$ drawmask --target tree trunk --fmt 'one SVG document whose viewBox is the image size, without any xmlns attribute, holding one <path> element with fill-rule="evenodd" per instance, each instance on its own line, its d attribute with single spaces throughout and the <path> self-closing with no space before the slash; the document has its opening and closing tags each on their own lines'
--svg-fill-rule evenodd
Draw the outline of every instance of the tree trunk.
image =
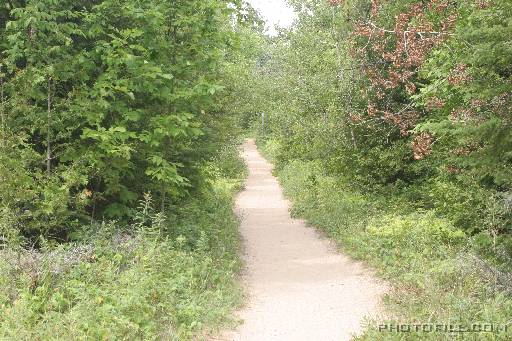
<svg viewBox="0 0 512 341">
<path fill-rule="evenodd" d="M 165 183 L 162 187 L 161 202 L 161 213 L 163 214 L 165 213 L 166 205 L 166 187 Z"/>
<path fill-rule="evenodd" d="M 4 78 L 0 76 L 0 112 L 1 130 L 1 134 L 2 138 L 1 145 L 3 147 L 5 147 L 6 135 L 6 122 L 5 111 L 4 90 Z"/>
<path fill-rule="evenodd" d="M 359 148 L 357 147 L 357 143 L 354 131 L 355 130 L 351 129 L 351 136 L 354 149 L 355 149 Z"/>
<path fill-rule="evenodd" d="M 46 162 L 46 167 L 47 175 L 50 176 L 51 174 L 51 161 L 52 157 L 51 148 L 51 132 L 52 118 L 52 114 L 51 87 L 52 83 L 51 82 L 51 78 L 49 78 L 48 80 L 47 107 L 47 139 Z"/>
<path fill-rule="evenodd" d="M 345 78 L 346 80 L 345 70 L 342 61 L 343 57 L 340 44 L 340 37 L 336 30 L 335 23 L 336 14 L 336 10 L 333 6 L 332 13 L 332 20 L 331 34 L 335 42 L 336 52 L 336 60 L 338 69 L 336 79 L 337 80 L 336 85 L 337 95 L 340 101 L 343 101 L 344 98 L 342 94 L 342 83 Z M 344 101 L 345 113 L 348 113 L 351 107 L 352 100 L 353 96 L 348 96 L 348 104 L 346 100 Z M 353 128 L 350 129 L 352 144 L 355 149 L 359 148 L 358 147 L 355 133 Z M 350 15 L 350 10 L 347 6 L 347 21 L 349 21 Z M 353 68 L 352 71 L 352 80 L 353 78 Z"/>
</svg>

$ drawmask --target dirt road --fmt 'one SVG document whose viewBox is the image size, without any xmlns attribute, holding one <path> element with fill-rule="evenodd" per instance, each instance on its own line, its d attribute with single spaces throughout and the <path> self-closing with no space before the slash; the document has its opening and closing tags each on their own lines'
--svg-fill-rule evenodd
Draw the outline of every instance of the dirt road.
<svg viewBox="0 0 512 341">
<path fill-rule="evenodd" d="M 337 252 L 331 243 L 320 235 L 312 228 L 306 226 L 303 221 L 291 218 L 289 214 L 289 202 L 283 198 L 281 187 L 276 179 L 271 173 L 272 166 L 261 156 L 252 140 L 248 140 L 244 145 L 243 155 L 248 165 L 250 172 L 245 189 L 237 198 L 237 211 L 242 219 L 241 231 L 243 240 L 246 267 L 244 278 L 248 294 L 248 305 L 238 314 L 243 322 L 237 331 L 230 331 L 214 339 L 221 340 L 265 341 L 269 340 L 290 341 L 309 340 L 307 341 L 349 340 L 351 336 L 360 332 L 367 316 L 375 316 L 379 314 L 380 298 L 386 289 L 384 285 L 377 280 L 360 264 Z"/>
</svg>

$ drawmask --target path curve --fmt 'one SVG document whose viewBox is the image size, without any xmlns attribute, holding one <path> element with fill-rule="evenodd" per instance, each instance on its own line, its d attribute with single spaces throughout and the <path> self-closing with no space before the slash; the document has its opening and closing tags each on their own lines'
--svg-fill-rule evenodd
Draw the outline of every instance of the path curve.
<svg viewBox="0 0 512 341">
<path fill-rule="evenodd" d="M 354 334 L 361 332 L 366 317 L 379 316 L 380 300 L 387 287 L 359 263 L 336 251 L 334 246 L 302 221 L 289 217 L 289 203 L 283 196 L 280 184 L 271 173 L 272 167 L 259 153 L 253 140 L 247 140 L 243 147 L 243 155 L 250 172 L 244 191 L 239 194 L 236 203 L 237 214 L 242 218 L 241 233 L 243 238 L 245 267 L 244 280 L 249 298 L 248 305 L 239 314 L 242 323 L 238 330 L 225 333 L 215 340 L 265 341 L 270 340 L 289 341 L 309 341 L 350 340 Z"/>
</svg>

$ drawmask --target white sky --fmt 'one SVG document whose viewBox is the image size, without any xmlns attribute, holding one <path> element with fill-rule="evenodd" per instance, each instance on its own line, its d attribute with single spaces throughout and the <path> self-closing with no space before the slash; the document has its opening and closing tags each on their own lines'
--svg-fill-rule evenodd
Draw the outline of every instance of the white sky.
<svg viewBox="0 0 512 341">
<path fill-rule="evenodd" d="M 275 35 L 277 31 L 273 28 L 276 25 L 287 28 L 291 25 L 296 16 L 293 10 L 286 4 L 286 0 L 247 0 L 253 7 L 259 11 L 262 17 L 267 23 L 267 27 L 269 35 Z"/>
</svg>

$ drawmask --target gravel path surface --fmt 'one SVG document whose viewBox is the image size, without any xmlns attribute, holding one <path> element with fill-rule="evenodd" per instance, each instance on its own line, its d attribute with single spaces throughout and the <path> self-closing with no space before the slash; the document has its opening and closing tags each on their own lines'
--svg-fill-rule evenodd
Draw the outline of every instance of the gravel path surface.
<svg viewBox="0 0 512 341">
<path fill-rule="evenodd" d="M 380 315 L 380 300 L 387 286 L 374 277 L 363 265 L 336 251 L 332 243 L 321 236 L 312 228 L 306 226 L 303 221 L 291 218 L 289 214 L 289 202 L 283 197 L 282 190 L 277 180 L 271 173 L 272 167 L 258 152 L 253 140 L 248 140 L 243 147 L 243 155 L 248 165 L 250 173 L 245 189 L 237 198 L 237 212 L 242 219 L 241 232 L 243 240 L 245 266 L 244 281 L 248 295 L 248 304 L 238 315 L 242 321 L 238 330 L 225 332 L 212 340 L 300 341 L 349 340 L 362 330 L 367 317 Z"/>
</svg>

